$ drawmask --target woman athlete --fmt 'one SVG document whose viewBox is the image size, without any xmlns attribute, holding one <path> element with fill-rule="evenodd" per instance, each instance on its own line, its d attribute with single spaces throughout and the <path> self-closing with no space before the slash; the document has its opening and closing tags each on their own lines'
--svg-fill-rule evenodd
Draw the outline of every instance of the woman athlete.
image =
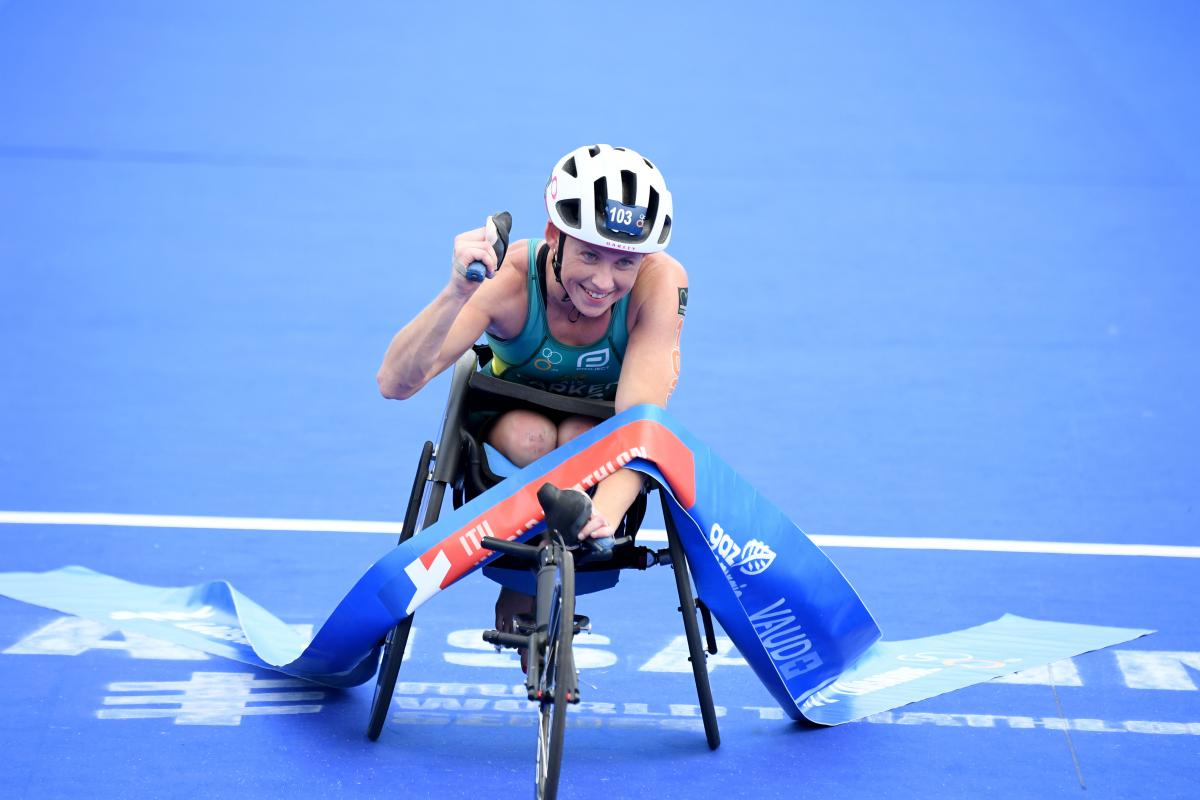
<svg viewBox="0 0 1200 800">
<path fill-rule="evenodd" d="M 376 378 L 383 396 L 398 400 L 412 396 L 486 334 L 495 355 L 487 367 L 494 375 L 555 393 L 614 400 L 616 412 L 647 402 L 665 408 L 680 375 L 680 339 L 687 298 L 687 276 L 681 264 L 665 252 L 672 229 L 672 200 L 661 174 L 650 161 L 630 149 L 598 145 L 578 148 L 558 161 L 545 188 L 548 217 L 543 240 L 514 241 L 499 264 L 493 247 L 497 234 L 493 223 L 456 236 L 449 282 L 432 302 L 392 338 Z M 595 426 L 599 419 L 574 415 L 557 421 L 533 410 L 517 409 L 501 415 L 488 429 L 485 440 L 520 468 Z M 641 474 L 624 468 L 601 481 L 593 496 L 593 514 L 580 533 L 580 539 L 611 536 L 644 485 Z M 532 598 L 504 588 L 497 604 L 497 628 L 511 631 L 511 614 L 528 611 Z M 468 277 L 467 265 L 482 261 L 488 280 L 477 282 Z"/>
</svg>

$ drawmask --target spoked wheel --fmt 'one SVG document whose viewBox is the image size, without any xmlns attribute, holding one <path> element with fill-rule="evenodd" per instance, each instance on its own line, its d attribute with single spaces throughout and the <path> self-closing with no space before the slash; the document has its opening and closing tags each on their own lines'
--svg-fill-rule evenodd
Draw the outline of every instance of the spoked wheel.
<svg viewBox="0 0 1200 800">
<path fill-rule="evenodd" d="M 572 649 L 575 597 L 573 556 L 570 552 L 559 548 L 559 561 L 549 623 L 546 633 L 545 650 L 538 686 L 539 694 L 539 717 L 536 774 L 536 799 L 541 800 L 554 800 L 557 792 L 563 749 L 567 707 L 576 691 L 576 680 Z"/>
</svg>

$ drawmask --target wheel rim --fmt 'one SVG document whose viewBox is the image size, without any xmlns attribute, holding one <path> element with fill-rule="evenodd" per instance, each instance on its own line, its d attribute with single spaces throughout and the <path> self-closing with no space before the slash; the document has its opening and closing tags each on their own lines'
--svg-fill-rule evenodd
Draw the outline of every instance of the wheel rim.
<svg viewBox="0 0 1200 800">
<path fill-rule="evenodd" d="M 559 650 L 559 632 L 561 628 L 562 587 L 561 579 L 555 587 L 555 594 L 551 607 L 551 617 L 546 632 L 547 640 L 546 653 L 541 672 L 541 688 L 543 696 L 539 703 L 539 727 L 536 781 L 536 797 L 540 800 L 554 798 L 555 788 L 551 786 L 552 761 L 550 752 L 554 731 L 554 713 L 557 702 L 557 669 Z"/>
<path fill-rule="evenodd" d="M 561 763 L 568 701 L 563 687 L 570 685 L 574 667 L 570 652 L 573 635 L 572 623 L 574 612 L 574 581 L 573 558 L 569 552 L 560 551 L 560 568 L 556 576 L 556 582 L 547 634 L 545 657 L 540 683 L 543 694 L 539 707 L 539 727 L 536 780 L 536 797 L 540 800 L 552 800 L 556 797 Z"/>
</svg>

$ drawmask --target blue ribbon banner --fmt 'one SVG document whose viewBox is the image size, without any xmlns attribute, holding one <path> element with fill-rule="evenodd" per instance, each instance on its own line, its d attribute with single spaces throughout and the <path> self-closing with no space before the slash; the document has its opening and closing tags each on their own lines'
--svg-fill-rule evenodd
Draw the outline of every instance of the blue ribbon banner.
<svg viewBox="0 0 1200 800">
<path fill-rule="evenodd" d="M 854 590 L 827 556 L 774 506 L 657 407 L 640 406 L 624 412 L 522 470 L 386 554 L 359 579 L 310 641 L 222 580 L 179 589 L 138 585 L 76 566 L 43 573 L 0 573 L 0 594 L 214 654 L 335 687 L 355 686 L 371 679 L 377 669 L 379 644 L 386 632 L 432 596 L 496 557 L 480 545 L 483 536 L 525 540 L 536 535 L 543 525 L 535 491 L 544 481 L 586 489 L 624 466 L 650 474 L 669 490 L 670 509 L 699 592 L 751 668 L 789 716 L 825 725 L 839 724 L 1004 675 L 1136 638 L 1152 631 L 1046 622 L 1010 616 L 969 630 L 903 642 L 878 642 L 880 630 Z"/>
</svg>

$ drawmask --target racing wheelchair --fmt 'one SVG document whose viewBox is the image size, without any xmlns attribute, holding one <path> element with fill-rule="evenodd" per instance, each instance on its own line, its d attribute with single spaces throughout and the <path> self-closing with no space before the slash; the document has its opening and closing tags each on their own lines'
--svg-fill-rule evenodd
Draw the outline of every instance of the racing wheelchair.
<svg viewBox="0 0 1200 800">
<path fill-rule="evenodd" d="M 590 514 L 590 500 L 580 492 L 558 492 L 548 484 L 538 493 L 548 522 L 538 545 L 485 538 L 485 547 L 504 554 L 492 566 L 536 572 L 535 615 L 517 618 L 515 632 L 486 631 L 483 638 L 498 647 L 522 648 L 528 652 L 527 687 L 529 700 L 538 704 L 540 720 L 537 771 L 537 797 L 555 797 L 568 704 L 579 702 L 578 680 L 571 649 L 573 636 L 590 625 L 588 619 L 574 615 L 576 571 L 611 574 L 594 576 L 598 587 L 617 583 L 614 570 L 669 564 L 672 568 L 708 747 L 716 750 L 720 741 L 705 655 L 717 652 L 711 616 L 704 602 L 695 596 L 679 536 L 667 507 L 666 492 L 656 485 L 644 490 L 619 525 L 610 549 L 578 546 L 575 535 Z M 481 421 L 515 408 L 529 408 L 560 417 L 579 414 L 604 419 L 614 415 L 614 403 L 553 394 L 493 377 L 478 368 L 492 357 L 487 345 L 476 345 L 459 359 L 453 370 L 449 398 L 436 448 L 431 440 L 424 443 L 410 493 L 399 540 L 403 542 L 437 521 L 448 490 L 455 509 L 504 479 L 493 471 L 483 442 Z M 374 742 L 383 730 L 413 621 L 411 614 L 386 635 L 366 733 Z M 648 493 L 658 489 L 667 533 L 667 549 L 656 550 L 636 545 L 636 534 L 646 511 Z"/>
</svg>

